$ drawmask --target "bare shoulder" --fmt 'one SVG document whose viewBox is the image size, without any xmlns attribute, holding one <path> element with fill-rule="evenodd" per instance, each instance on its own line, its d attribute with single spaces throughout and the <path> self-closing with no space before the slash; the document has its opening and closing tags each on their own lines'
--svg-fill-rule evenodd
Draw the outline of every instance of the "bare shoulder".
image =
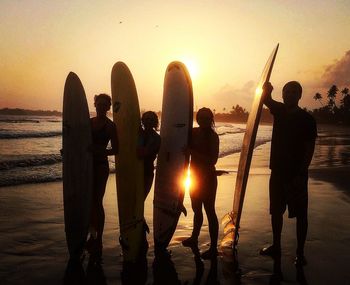
<svg viewBox="0 0 350 285">
<path fill-rule="evenodd" d="M 116 126 L 114 122 L 108 118 L 107 117 L 107 121 L 106 126 L 108 130 L 109 131 L 114 132 L 116 128 Z"/>
<path fill-rule="evenodd" d="M 214 130 L 212 130 L 211 135 L 214 139 L 219 139 L 219 137 L 216 131 Z"/>
</svg>

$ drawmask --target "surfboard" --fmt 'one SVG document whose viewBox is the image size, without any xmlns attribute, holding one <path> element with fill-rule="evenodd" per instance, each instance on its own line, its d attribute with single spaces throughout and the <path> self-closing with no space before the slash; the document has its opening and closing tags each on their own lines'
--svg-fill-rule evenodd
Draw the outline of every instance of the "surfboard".
<svg viewBox="0 0 350 285">
<path fill-rule="evenodd" d="M 234 250 L 238 243 L 240 222 L 248 178 L 256 137 L 263 103 L 262 90 L 264 83 L 269 81 L 279 46 L 279 43 L 272 52 L 266 64 L 262 73 L 261 78 L 257 87 L 251 110 L 249 114 L 246 126 L 246 129 L 243 140 L 238 169 L 235 188 L 232 211 L 225 216 L 222 222 L 224 226 L 224 237 L 221 243 L 221 246 L 232 246 Z"/>
<path fill-rule="evenodd" d="M 83 251 L 88 232 L 93 184 L 92 181 L 92 176 L 93 167 L 92 154 L 88 149 L 92 143 L 91 127 L 88 106 L 83 85 L 78 77 L 75 73 L 71 72 L 67 76 L 64 88 L 63 103 L 62 146 L 63 154 L 63 192 L 65 228 L 68 250 L 71 258 L 79 258 Z"/>
<path fill-rule="evenodd" d="M 162 109 L 160 134 L 161 138 L 161 145 L 157 160 L 154 196 L 154 206 L 153 213 L 155 246 L 160 245 L 164 248 L 168 246 L 176 228 L 181 211 L 180 206 L 182 206 L 185 191 L 183 182 L 187 172 L 189 161 L 189 157 L 183 153 L 183 148 L 188 146 L 189 141 L 192 130 L 193 118 L 193 95 L 191 78 L 185 65 L 177 60 L 169 64 L 166 70 L 164 81 Z"/>
<path fill-rule="evenodd" d="M 143 161 L 137 157 L 137 150 L 141 125 L 140 120 L 140 112 L 137 92 L 134 80 L 130 71 L 126 64 L 122 62 L 118 62 L 112 67 L 111 79 L 113 120 L 116 125 L 119 142 L 119 153 L 115 156 L 116 166 L 116 174 L 117 196 L 120 233 L 120 243 L 122 247 L 124 261 L 131 262 L 135 262 L 140 254 L 142 241 L 144 214 L 144 180 Z"/>
</svg>

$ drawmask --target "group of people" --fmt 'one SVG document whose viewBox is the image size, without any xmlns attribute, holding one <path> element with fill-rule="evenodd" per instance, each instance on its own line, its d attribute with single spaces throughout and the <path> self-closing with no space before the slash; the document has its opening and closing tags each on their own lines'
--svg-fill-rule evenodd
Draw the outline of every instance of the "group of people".
<svg viewBox="0 0 350 285">
<path fill-rule="evenodd" d="M 305 265 L 304 246 L 307 233 L 308 221 L 307 217 L 308 199 L 307 187 L 308 177 L 308 170 L 313 154 L 317 133 L 316 124 L 312 116 L 298 106 L 302 93 L 302 87 L 297 81 L 291 81 L 284 86 L 282 94 L 283 103 L 273 100 L 271 96 L 273 88 L 268 81 L 263 87 L 263 93 L 264 103 L 270 110 L 274 118 L 270 162 L 271 174 L 269 186 L 271 220 L 273 236 L 273 244 L 261 250 L 260 254 L 275 257 L 281 255 L 281 234 L 283 222 L 283 215 L 288 205 L 289 218 L 297 217 L 297 236 L 296 265 Z M 190 144 L 187 150 L 191 158 L 191 175 L 196 176 L 196 183 L 190 191 L 191 205 L 194 212 L 192 235 L 181 243 L 187 247 L 198 247 L 198 239 L 203 221 L 203 205 L 207 215 L 211 242 L 208 250 L 201 254 L 202 259 L 210 259 L 217 256 L 218 228 L 218 221 L 215 209 L 215 204 L 217 185 L 217 173 L 215 167 L 219 153 L 219 137 L 215 131 L 214 116 L 210 108 L 202 108 L 197 112 L 196 119 L 199 126 L 193 129 Z M 118 154 L 118 139 L 115 124 L 107 117 L 107 113 L 111 106 L 111 97 L 105 94 L 95 96 L 96 117 L 91 119 L 93 142 L 92 150 L 93 154 L 94 177 L 93 204 L 91 212 L 90 233 L 86 246 L 91 255 L 102 256 L 102 239 L 105 217 L 102 203 L 109 172 L 107 156 Z M 161 140 L 157 132 L 159 123 L 156 113 L 149 111 L 142 115 L 141 143 L 137 151 L 139 158 L 144 160 L 144 183 L 145 187 L 144 198 L 145 200 L 152 186 L 154 175 L 154 161 L 160 148 Z M 111 148 L 107 149 L 108 142 L 111 142 Z"/>
</svg>

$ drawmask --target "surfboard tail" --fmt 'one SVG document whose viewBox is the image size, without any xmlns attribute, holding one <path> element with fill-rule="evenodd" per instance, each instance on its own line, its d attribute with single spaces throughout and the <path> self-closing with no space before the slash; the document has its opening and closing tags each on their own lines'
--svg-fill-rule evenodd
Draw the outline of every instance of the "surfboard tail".
<svg viewBox="0 0 350 285">
<path fill-rule="evenodd" d="M 238 232 L 239 226 L 237 226 L 237 213 L 231 211 L 224 216 L 221 221 L 222 224 L 224 229 L 224 237 L 221 242 L 221 247 L 228 247 L 233 248 L 237 245 L 238 241 Z"/>
</svg>

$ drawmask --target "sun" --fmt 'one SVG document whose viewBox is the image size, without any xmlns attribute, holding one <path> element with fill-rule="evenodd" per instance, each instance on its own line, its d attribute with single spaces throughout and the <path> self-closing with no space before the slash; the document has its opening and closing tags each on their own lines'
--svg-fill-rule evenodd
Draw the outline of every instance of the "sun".
<svg viewBox="0 0 350 285">
<path fill-rule="evenodd" d="M 183 57 L 181 61 L 184 63 L 188 70 L 190 74 L 192 80 L 196 79 L 198 76 L 199 71 L 198 64 L 194 59 L 184 58 Z"/>
<path fill-rule="evenodd" d="M 260 86 L 258 86 L 255 91 L 255 95 L 257 96 L 261 96 L 263 92 L 263 88 Z"/>
</svg>

